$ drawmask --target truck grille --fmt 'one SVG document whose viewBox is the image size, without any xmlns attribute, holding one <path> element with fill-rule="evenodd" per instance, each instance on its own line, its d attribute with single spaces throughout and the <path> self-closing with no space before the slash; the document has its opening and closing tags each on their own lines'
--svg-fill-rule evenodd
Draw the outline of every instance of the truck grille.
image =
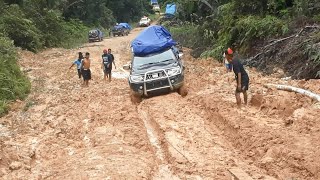
<svg viewBox="0 0 320 180">
<path fill-rule="evenodd" d="M 148 82 L 146 84 L 146 88 L 149 89 L 153 89 L 162 87 L 167 86 L 169 86 L 169 83 L 167 79 L 163 79 L 165 80 L 160 80 Z"/>
</svg>

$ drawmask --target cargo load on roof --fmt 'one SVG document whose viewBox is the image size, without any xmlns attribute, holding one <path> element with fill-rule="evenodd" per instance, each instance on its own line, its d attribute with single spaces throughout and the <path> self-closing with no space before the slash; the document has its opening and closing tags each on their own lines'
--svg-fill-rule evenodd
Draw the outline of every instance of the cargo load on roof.
<svg viewBox="0 0 320 180">
<path fill-rule="evenodd" d="M 158 3 L 158 1 L 156 0 L 151 0 L 151 5 L 159 4 Z"/>
<path fill-rule="evenodd" d="M 120 26 L 122 26 L 127 29 L 131 30 L 133 28 L 127 23 L 119 23 Z"/>
<path fill-rule="evenodd" d="M 154 25 L 147 28 L 143 31 L 133 40 L 131 44 L 132 50 L 135 56 L 147 56 L 147 55 L 163 51 L 177 44 L 172 38 L 170 33 L 167 29 L 162 26 L 156 25 Z"/>
</svg>

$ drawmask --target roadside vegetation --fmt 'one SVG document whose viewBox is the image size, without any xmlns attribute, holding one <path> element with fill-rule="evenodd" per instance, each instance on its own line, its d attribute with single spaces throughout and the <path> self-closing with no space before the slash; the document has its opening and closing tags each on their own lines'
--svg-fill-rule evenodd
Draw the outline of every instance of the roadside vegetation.
<svg viewBox="0 0 320 180">
<path fill-rule="evenodd" d="M 147 15 L 152 12 L 149 0 L 138 1 L 126 0 L 83 0 L 81 1 L 73 0 L 0 0 L 0 98 L 0 116 L 8 110 L 8 102 L 18 99 L 24 99 L 30 90 L 30 82 L 21 71 L 17 63 L 18 59 L 16 47 L 34 52 L 47 48 L 58 47 L 71 48 L 88 41 L 87 36 L 88 30 L 92 28 L 99 28 L 106 32 L 113 25 L 117 22 L 126 22 L 130 23 L 137 22 L 143 15 Z"/>
<path fill-rule="evenodd" d="M 215 57 L 221 57 L 221 49 L 232 46 L 236 46 L 242 52 L 248 52 L 255 43 L 261 40 L 280 37 L 294 32 L 298 25 L 303 26 L 307 24 L 320 23 L 320 3 L 315 0 L 267 0 L 263 1 L 237 0 L 232 0 L 216 1 L 212 0 L 198 1 L 190 1 L 174 0 L 177 4 L 177 19 L 184 22 L 182 26 L 179 23 L 179 27 L 167 27 L 174 30 L 173 33 L 178 38 L 188 36 L 193 39 L 192 42 L 202 42 L 202 47 L 207 47 L 203 54 Z M 196 27 L 197 31 L 197 36 L 192 36 L 194 30 L 188 30 Z M 170 1 L 161 0 L 163 8 Z M 195 48 L 198 48 L 199 43 L 195 43 Z M 296 24 L 300 21 L 303 21 L 303 24 Z M 186 31 L 176 29 L 189 29 Z"/>
<path fill-rule="evenodd" d="M 320 2 L 317 0 L 225 0 L 220 1 L 212 0 L 187 1 L 179 0 L 159 0 L 163 8 L 167 2 L 175 2 L 177 5 L 177 13 L 175 18 L 168 22 L 163 23 L 172 33 L 174 37 L 184 45 L 193 49 L 193 56 L 212 57 L 221 61 L 223 52 L 227 47 L 231 47 L 237 51 L 241 56 L 252 60 L 249 65 L 255 64 L 254 66 L 260 65 L 260 69 L 264 70 L 266 67 L 265 63 L 258 63 L 264 60 L 269 61 L 275 61 L 282 62 L 283 59 L 277 59 L 277 53 L 279 49 L 285 49 L 284 46 L 292 44 L 300 48 L 293 48 L 283 53 L 289 54 L 288 59 L 281 66 L 288 70 L 293 67 L 288 64 L 294 64 L 298 61 L 297 66 L 308 63 L 312 63 L 311 68 L 299 69 L 299 74 L 288 73 L 298 78 L 314 78 L 320 67 L 320 63 L 319 48 L 317 49 L 319 41 L 316 37 L 320 29 Z M 308 25 L 313 27 L 305 29 L 298 35 L 305 38 L 300 39 L 296 37 L 290 38 L 285 41 L 281 41 L 270 46 L 266 45 L 278 40 L 298 33 Z M 294 54 L 301 59 L 290 56 L 290 54 Z M 267 55 L 264 52 L 273 52 Z M 275 56 L 269 56 L 273 53 Z M 260 53 L 260 56 L 255 56 Z M 267 72 L 272 73 L 272 71 Z"/>
</svg>

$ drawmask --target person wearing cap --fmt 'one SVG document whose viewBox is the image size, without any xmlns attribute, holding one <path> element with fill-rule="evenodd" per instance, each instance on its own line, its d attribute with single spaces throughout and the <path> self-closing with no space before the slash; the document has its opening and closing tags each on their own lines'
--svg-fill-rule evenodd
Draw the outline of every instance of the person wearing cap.
<svg viewBox="0 0 320 180">
<path fill-rule="evenodd" d="M 243 93 L 244 97 L 244 102 L 246 106 L 247 104 L 247 91 L 249 87 L 249 77 L 243 66 L 240 61 L 237 57 L 234 57 L 233 51 L 228 49 L 228 50 L 225 51 L 226 58 L 231 65 L 233 66 L 233 70 L 235 75 L 235 80 L 236 78 L 237 85 L 235 93 L 237 103 L 238 107 L 241 107 L 241 102 L 240 93 Z"/>
<path fill-rule="evenodd" d="M 111 58 L 108 53 L 108 50 L 106 49 L 103 50 L 102 59 L 102 64 L 101 68 L 103 69 L 104 73 L 104 80 L 106 80 L 106 79 L 111 72 L 110 68 L 111 62 Z"/>
<path fill-rule="evenodd" d="M 116 67 L 114 61 L 114 57 L 112 53 L 111 55 L 111 49 L 105 49 L 103 50 L 102 61 L 102 68 L 104 72 L 104 79 L 105 81 L 107 77 L 108 78 L 110 83 L 111 80 L 111 76 L 112 66 L 112 62 L 114 65 L 116 69 Z"/>
<path fill-rule="evenodd" d="M 223 62 L 225 66 L 226 70 L 227 73 L 232 71 L 232 64 L 228 62 L 227 58 L 226 60 L 226 55 L 224 52 L 223 57 L 223 61 L 225 62 Z M 233 54 L 233 52 L 231 48 L 227 48 L 229 49 L 227 50 L 229 54 Z"/>
</svg>

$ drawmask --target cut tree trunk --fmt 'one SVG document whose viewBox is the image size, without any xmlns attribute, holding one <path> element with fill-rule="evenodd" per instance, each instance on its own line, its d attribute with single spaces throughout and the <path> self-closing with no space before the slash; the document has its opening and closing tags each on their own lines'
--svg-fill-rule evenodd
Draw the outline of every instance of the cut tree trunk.
<svg viewBox="0 0 320 180">
<path fill-rule="evenodd" d="M 293 92 L 299 93 L 309 97 L 319 102 L 320 102 L 320 95 L 314 93 L 308 90 L 303 89 L 291 86 L 284 85 L 268 84 L 267 84 L 263 86 L 266 86 L 264 87 L 271 88 L 276 88 L 276 89 L 288 91 Z"/>
</svg>

